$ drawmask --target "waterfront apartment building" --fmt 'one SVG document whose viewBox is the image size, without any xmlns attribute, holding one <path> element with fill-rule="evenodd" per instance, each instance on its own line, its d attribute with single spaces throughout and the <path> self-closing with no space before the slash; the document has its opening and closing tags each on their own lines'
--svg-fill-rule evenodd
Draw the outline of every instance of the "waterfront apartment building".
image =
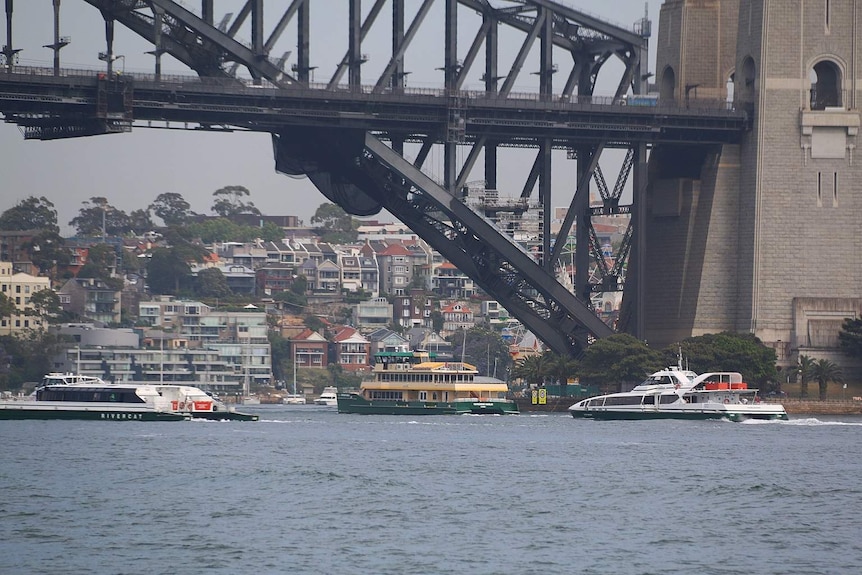
<svg viewBox="0 0 862 575">
<path fill-rule="evenodd" d="M 36 293 L 41 290 L 50 288 L 50 280 L 46 277 L 33 276 L 27 273 L 15 272 L 12 263 L 7 261 L 0 261 L 0 290 L 15 306 L 17 312 L 9 317 L 0 318 L 0 335 L 15 335 L 22 334 L 26 330 L 32 329 L 41 330 L 45 327 L 41 318 L 26 313 L 34 309 L 30 298 Z"/>
</svg>

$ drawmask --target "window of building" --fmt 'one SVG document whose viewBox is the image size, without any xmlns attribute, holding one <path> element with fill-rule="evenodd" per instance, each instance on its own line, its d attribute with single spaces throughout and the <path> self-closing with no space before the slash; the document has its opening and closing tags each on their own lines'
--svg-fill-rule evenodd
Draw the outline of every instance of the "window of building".
<svg viewBox="0 0 862 575">
<path fill-rule="evenodd" d="M 842 107 L 842 91 L 841 87 L 842 83 L 841 72 L 839 68 L 834 62 L 827 60 L 823 60 L 814 65 L 810 73 L 811 88 L 810 95 L 810 110 L 824 110 L 828 108 Z"/>
</svg>

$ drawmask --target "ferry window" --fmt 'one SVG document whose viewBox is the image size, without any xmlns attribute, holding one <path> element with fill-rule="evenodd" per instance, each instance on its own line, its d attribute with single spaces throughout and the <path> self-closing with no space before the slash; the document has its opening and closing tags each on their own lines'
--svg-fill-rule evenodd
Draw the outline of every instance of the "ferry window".
<svg viewBox="0 0 862 575">
<path fill-rule="evenodd" d="M 668 394 L 670 395 L 665 395 L 661 396 L 660 403 L 663 404 L 669 404 L 673 403 L 677 400 L 678 396 L 675 394 Z"/>
<path fill-rule="evenodd" d="M 644 396 L 643 400 L 643 404 L 646 405 L 655 405 L 655 396 Z"/>
</svg>

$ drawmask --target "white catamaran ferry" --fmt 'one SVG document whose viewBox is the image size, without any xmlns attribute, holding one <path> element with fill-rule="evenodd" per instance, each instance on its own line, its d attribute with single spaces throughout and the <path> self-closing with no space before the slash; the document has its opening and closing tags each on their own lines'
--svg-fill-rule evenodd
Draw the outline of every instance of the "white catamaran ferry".
<svg viewBox="0 0 862 575">
<path fill-rule="evenodd" d="M 677 366 L 656 372 L 629 392 L 615 393 L 588 398 L 574 404 L 568 409 L 574 418 L 582 418 L 612 420 L 635 419 L 724 419 L 739 421 L 748 419 L 785 420 L 789 419 L 782 404 L 764 402 L 758 394 L 758 390 L 747 386 L 739 372 L 712 372 L 699 375 Z"/>
<path fill-rule="evenodd" d="M 138 383 L 116 384 L 106 382 L 100 378 L 66 373 L 50 373 L 45 376 L 40 386 L 27 398 L 0 402 L 0 419 L 77 419 L 131 421 L 178 421 L 190 419 L 233 420 L 257 420 L 259 416 L 236 411 L 197 387 L 165 383 Z"/>
</svg>

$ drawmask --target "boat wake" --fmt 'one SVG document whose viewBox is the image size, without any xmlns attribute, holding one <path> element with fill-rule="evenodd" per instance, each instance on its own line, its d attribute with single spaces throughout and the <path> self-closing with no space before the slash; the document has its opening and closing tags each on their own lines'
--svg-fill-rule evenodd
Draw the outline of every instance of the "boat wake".
<svg viewBox="0 0 862 575">
<path fill-rule="evenodd" d="M 794 426 L 862 426 L 862 421 L 825 421 L 815 418 L 798 418 L 800 419 L 780 420 L 757 420 L 751 419 L 743 421 L 742 424 L 753 425 L 769 425 L 773 424 L 777 425 Z"/>
</svg>

